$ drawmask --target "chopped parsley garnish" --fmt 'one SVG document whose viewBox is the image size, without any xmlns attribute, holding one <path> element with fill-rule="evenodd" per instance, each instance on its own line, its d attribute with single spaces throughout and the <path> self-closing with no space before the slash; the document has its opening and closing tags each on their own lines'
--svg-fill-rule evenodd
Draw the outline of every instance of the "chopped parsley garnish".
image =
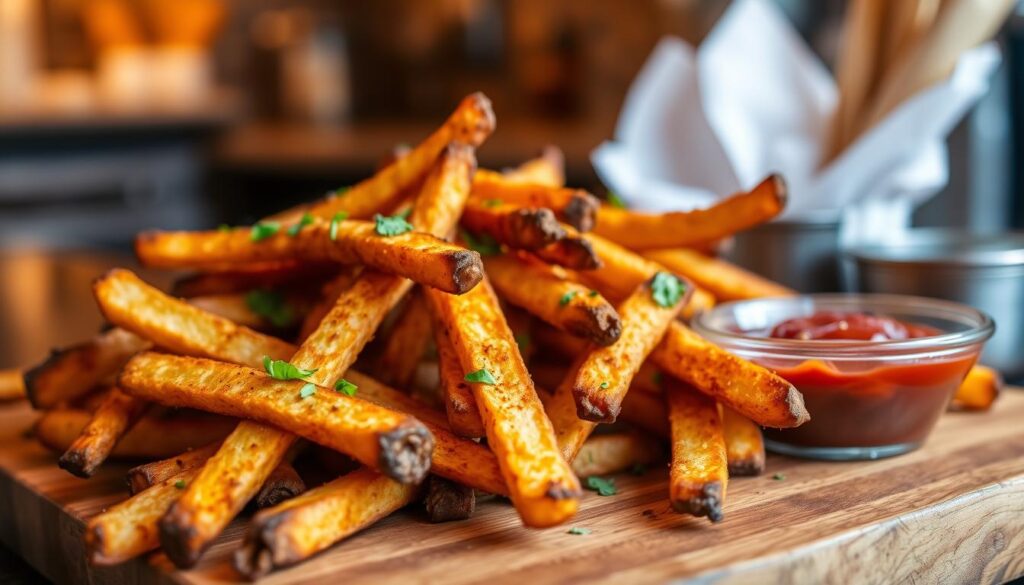
<svg viewBox="0 0 1024 585">
<path fill-rule="evenodd" d="M 606 389 L 609 387 L 609 383 L 608 381 L 604 381 L 598 386 L 602 389 Z"/>
<path fill-rule="evenodd" d="M 184 489 L 187 485 L 186 481 L 182 479 L 179 479 L 174 483 L 174 487 L 180 490 Z"/>
<path fill-rule="evenodd" d="M 562 295 L 559 302 L 560 306 L 565 306 L 569 304 L 578 292 L 574 290 L 570 290 Z"/>
<path fill-rule="evenodd" d="M 413 208 L 414 207 L 410 206 L 405 209 L 397 214 L 397 217 L 400 217 L 404 219 L 408 219 L 411 215 Z"/>
<path fill-rule="evenodd" d="M 685 285 L 680 279 L 673 275 L 665 272 L 657 272 L 651 282 L 652 299 L 661 307 L 670 308 L 675 306 L 681 299 L 686 289 Z"/>
<path fill-rule="evenodd" d="M 503 204 L 503 200 L 495 198 L 491 199 L 488 199 L 483 202 L 484 206 L 488 208 L 492 208 L 500 206 Z"/>
<path fill-rule="evenodd" d="M 233 228 L 230 225 L 226 224 L 220 224 L 217 228 L 219 232 L 231 232 Z"/>
<path fill-rule="evenodd" d="M 268 320 L 274 327 L 281 328 L 287 327 L 295 323 L 296 315 L 292 308 L 280 293 L 265 289 L 256 289 L 248 292 L 245 297 L 246 305 L 256 314 Z"/>
<path fill-rule="evenodd" d="M 331 241 L 336 241 L 338 228 L 338 225 L 348 217 L 348 213 L 344 211 L 340 211 L 335 214 L 332 218 L 330 223 L 329 234 Z"/>
<path fill-rule="evenodd" d="M 618 194 L 613 191 L 609 190 L 607 193 L 607 201 L 609 205 L 616 208 L 623 209 L 628 208 L 625 202 Z"/>
<path fill-rule="evenodd" d="M 464 378 L 467 382 L 484 384 L 489 385 L 495 385 L 496 381 L 491 373 L 486 369 L 482 369 L 466 374 Z"/>
<path fill-rule="evenodd" d="M 310 213 L 304 213 L 299 222 L 293 225 L 288 228 L 287 233 L 289 236 L 294 237 L 298 235 L 302 228 L 313 223 L 314 219 Z"/>
<path fill-rule="evenodd" d="M 468 248 L 477 252 L 483 256 L 488 256 L 500 254 L 501 250 L 500 244 L 488 234 L 475 235 L 467 231 L 461 230 L 460 235 Z"/>
<path fill-rule="evenodd" d="M 592 290 L 589 291 L 588 296 L 592 298 L 599 296 L 599 295 L 598 291 L 592 289 Z"/>
<path fill-rule="evenodd" d="M 286 361 L 282 360 L 273 360 L 268 356 L 264 356 L 263 363 L 265 371 L 273 378 L 279 380 L 303 380 L 317 371 L 317 369 L 301 369 Z"/>
<path fill-rule="evenodd" d="M 785 475 L 781 473 L 775 473 L 772 477 L 773 480 L 777 481 L 781 481 L 786 479 Z"/>
<path fill-rule="evenodd" d="M 261 241 L 274 235 L 280 230 L 280 224 L 276 222 L 262 222 L 253 225 L 251 233 L 251 240 L 255 242 Z"/>
<path fill-rule="evenodd" d="M 327 198 L 332 199 L 344 195 L 348 190 L 349 192 L 350 187 L 344 186 L 328 192 Z"/>
<path fill-rule="evenodd" d="M 568 534 L 575 535 L 587 535 L 592 533 L 591 529 L 583 527 L 571 527 L 567 532 Z"/>
<path fill-rule="evenodd" d="M 601 496 L 612 496 L 618 492 L 613 479 L 608 478 L 608 479 L 597 476 L 592 476 L 587 478 L 586 483 L 586 487 L 591 490 L 595 491 Z"/>
<path fill-rule="evenodd" d="M 345 379 L 340 379 L 335 383 L 334 388 L 337 392 L 345 394 L 349 396 L 354 396 L 357 392 L 358 386 L 352 383 Z"/>
<path fill-rule="evenodd" d="M 387 237 L 397 236 L 413 230 L 413 226 L 401 215 L 391 216 L 384 216 L 377 213 L 374 217 L 376 225 L 375 229 L 378 234 Z"/>
<path fill-rule="evenodd" d="M 315 394 L 316 390 L 316 386 L 311 383 L 305 383 L 301 388 L 299 394 L 300 398 L 303 399 L 307 398 Z"/>
</svg>

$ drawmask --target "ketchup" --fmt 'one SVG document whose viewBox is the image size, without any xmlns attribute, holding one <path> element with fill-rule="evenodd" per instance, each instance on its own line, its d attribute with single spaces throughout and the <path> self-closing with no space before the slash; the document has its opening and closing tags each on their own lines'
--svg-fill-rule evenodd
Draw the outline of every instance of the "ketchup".
<svg viewBox="0 0 1024 585">
<path fill-rule="evenodd" d="M 831 363 L 820 360 L 807 360 L 787 368 L 765 363 L 802 392 L 811 420 L 800 427 L 783 430 L 765 430 L 768 437 L 783 443 L 811 447 L 873 447 L 918 443 L 924 440 L 976 358 L 976 353 L 945 359 L 877 366 L 869 355 L 862 360 Z M 811 316 L 792 319 L 778 324 L 770 330 L 769 336 L 775 338 L 807 340 L 853 340 L 876 341 L 912 339 L 940 334 L 939 330 L 927 326 L 905 323 L 889 317 L 856 313 L 821 312 Z"/>
</svg>

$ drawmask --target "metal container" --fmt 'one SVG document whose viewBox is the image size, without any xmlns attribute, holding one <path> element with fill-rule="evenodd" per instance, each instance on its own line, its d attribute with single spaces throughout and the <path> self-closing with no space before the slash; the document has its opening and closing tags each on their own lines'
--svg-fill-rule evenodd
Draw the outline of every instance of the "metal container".
<svg viewBox="0 0 1024 585">
<path fill-rule="evenodd" d="M 1024 379 L 1024 233 L 1008 233 L 996 235 L 972 235 L 958 230 L 936 229 L 912 230 L 895 244 L 856 247 L 843 251 L 843 261 L 850 277 L 850 290 L 861 292 L 919 295 L 958 301 L 972 306 L 992 316 L 997 326 L 996 333 L 986 346 L 981 359 L 1012 379 Z"/>
<path fill-rule="evenodd" d="M 734 238 L 733 248 L 725 254 L 731 261 L 766 277 L 803 293 L 826 292 L 835 292 L 840 290 L 838 274 L 839 224 L 833 212 L 803 217 L 799 220 L 775 221 L 738 234 Z"/>
</svg>

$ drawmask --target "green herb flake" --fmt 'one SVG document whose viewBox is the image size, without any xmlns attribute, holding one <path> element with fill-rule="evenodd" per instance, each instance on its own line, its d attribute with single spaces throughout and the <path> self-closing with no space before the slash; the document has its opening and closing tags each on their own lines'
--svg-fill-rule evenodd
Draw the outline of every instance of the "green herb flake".
<svg viewBox="0 0 1024 585">
<path fill-rule="evenodd" d="M 339 224 L 347 218 L 349 214 L 345 211 L 341 211 L 336 213 L 332 218 L 330 224 L 329 232 L 329 236 L 331 241 L 336 241 L 338 229 Z"/>
<path fill-rule="evenodd" d="M 686 286 L 680 279 L 673 275 L 665 272 L 659 272 L 654 275 L 650 285 L 653 300 L 660 306 L 666 308 L 674 307 L 679 302 L 686 290 Z"/>
<path fill-rule="evenodd" d="M 391 237 L 403 234 L 413 230 L 413 226 L 401 215 L 387 217 L 377 213 L 374 217 L 375 223 L 375 229 L 378 234 L 387 237 Z"/>
<path fill-rule="evenodd" d="M 299 394 L 300 398 L 303 399 L 307 398 L 315 394 L 316 390 L 316 386 L 311 383 L 305 383 L 301 388 Z"/>
<path fill-rule="evenodd" d="M 621 209 L 626 209 L 627 205 L 623 199 L 619 195 L 613 191 L 609 190 L 607 193 L 607 201 L 610 206 Z"/>
<path fill-rule="evenodd" d="M 397 217 L 401 217 L 403 219 L 408 219 L 411 215 L 413 208 L 414 207 L 410 206 L 405 209 L 397 214 Z"/>
<path fill-rule="evenodd" d="M 785 475 L 781 473 L 775 473 L 772 477 L 773 480 L 778 481 L 782 481 L 786 479 Z"/>
<path fill-rule="evenodd" d="M 299 222 L 293 225 L 288 228 L 287 233 L 290 237 L 296 237 L 303 227 L 312 224 L 314 220 L 313 216 L 309 213 L 304 213 L 302 217 Z"/>
<path fill-rule="evenodd" d="M 327 197 L 329 199 L 333 199 L 341 196 L 347 193 L 350 189 L 350 187 L 344 186 L 328 192 Z"/>
<path fill-rule="evenodd" d="M 317 369 L 310 369 L 308 370 L 299 368 L 288 362 L 283 360 L 273 360 L 268 356 L 264 356 L 263 361 L 264 368 L 267 374 L 273 378 L 279 380 L 303 380 L 317 371 Z"/>
<path fill-rule="evenodd" d="M 599 296 L 599 295 L 598 291 L 592 289 L 592 290 L 589 291 L 588 296 L 592 298 Z"/>
<path fill-rule="evenodd" d="M 174 483 L 174 487 L 177 489 L 182 490 L 186 488 L 187 484 L 185 480 L 181 479 L 179 479 Z"/>
<path fill-rule="evenodd" d="M 495 198 L 493 199 L 488 199 L 483 202 L 483 205 L 488 208 L 493 208 L 501 206 L 503 204 L 503 200 Z"/>
<path fill-rule="evenodd" d="M 266 289 L 256 289 L 248 292 L 245 297 L 246 304 L 251 311 L 259 316 L 268 320 L 274 327 L 284 328 L 296 323 L 296 313 L 280 293 Z"/>
<path fill-rule="evenodd" d="M 475 235 L 463 229 L 460 233 L 461 238 L 465 243 L 468 248 L 477 252 L 483 256 L 493 256 L 501 253 L 501 246 L 496 240 L 487 234 Z"/>
<path fill-rule="evenodd" d="M 583 527 L 571 527 L 567 532 L 567 534 L 576 535 L 588 535 L 592 533 L 591 529 Z"/>
<path fill-rule="evenodd" d="M 618 492 L 613 479 L 609 478 L 602 478 L 598 476 L 592 476 L 587 478 L 586 483 L 586 487 L 591 490 L 595 491 L 601 496 L 612 496 Z"/>
<path fill-rule="evenodd" d="M 261 222 L 253 225 L 250 236 L 252 241 L 258 242 L 277 234 L 280 229 L 280 224 L 276 222 Z"/>
<path fill-rule="evenodd" d="M 230 225 L 226 224 L 220 224 L 217 229 L 220 232 L 231 232 L 233 229 Z"/>
<path fill-rule="evenodd" d="M 606 389 L 609 388 L 609 383 L 608 381 L 604 381 L 598 386 L 602 389 Z"/>
<path fill-rule="evenodd" d="M 345 379 L 340 379 L 335 383 L 334 388 L 337 392 L 345 394 L 349 396 L 354 396 L 357 392 L 358 386 L 352 383 Z"/>
<path fill-rule="evenodd" d="M 516 334 L 514 337 L 516 343 L 521 354 L 525 353 L 529 349 L 531 340 L 529 335 L 524 333 L 525 334 Z"/>
<path fill-rule="evenodd" d="M 496 381 L 491 373 L 486 369 L 482 369 L 466 374 L 464 378 L 467 382 L 484 384 L 489 385 L 495 385 Z"/>
<path fill-rule="evenodd" d="M 576 295 L 578 291 L 570 290 L 562 295 L 559 301 L 560 306 L 567 306 Z"/>
</svg>

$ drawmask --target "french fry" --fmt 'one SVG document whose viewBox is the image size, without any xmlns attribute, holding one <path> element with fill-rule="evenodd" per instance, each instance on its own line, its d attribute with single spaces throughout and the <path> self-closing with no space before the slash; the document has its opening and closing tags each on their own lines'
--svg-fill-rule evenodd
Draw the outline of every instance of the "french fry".
<svg viewBox="0 0 1024 585">
<path fill-rule="evenodd" d="M 477 234 L 485 234 L 500 243 L 514 249 L 534 250 L 543 248 L 567 236 L 552 210 L 545 208 L 526 208 L 494 201 L 484 201 L 473 199 L 468 202 L 460 223 L 470 231 Z"/>
<path fill-rule="evenodd" d="M 770 371 L 740 358 L 708 342 L 681 323 L 674 323 L 651 354 L 651 361 L 669 375 L 683 381 L 762 426 L 777 428 L 789 428 L 798 426 L 810 419 L 801 393 L 787 381 Z"/>
<path fill-rule="evenodd" d="M 193 468 L 184 470 L 140 492 L 94 517 L 86 524 L 85 539 L 88 559 L 91 564 L 102 566 L 118 564 L 157 548 L 160 543 L 157 527 L 158 520 L 180 496 L 184 487 L 192 482 L 201 469 Z"/>
<path fill-rule="evenodd" d="M 215 442 L 202 447 L 191 449 L 171 457 L 136 466 L 129 470 L 126 477 L 130 494 L 134 495 L 183 471 L 200 467 L 215 453 L 220 446 L 220 442 Z"/>
<path fill-rule="evenodd" d="M 120 439 L 141 417 L 147 405 L 145 401 L 126 394 L 117 387 L 112 387 L 108 391 L 89 422 L 78 437 L 58 460 L 60 467 L 79 477 L 87 478 L 92 476 L 95 471 L 112 452 Z"/>
<path fill-rule="evenodd" d="M 450 427 L 459 436 L 471 438 L 482 438 L 485 433 L 483 422 L 469 383 L 464 380 L 465 374 L 447 330 L 440 323 L 435 323 L 433 329 L 438 358 L 440 387 Z"/>
<path fill-rule="evenodd" d="M 26 397 L 24 379 L 22 372 L 20 370 L 12 369 L 10 370 L 0 370 L 0 402 L 13 401 L 22 399 Z"/>
<path fill-rule="evenodd" d="M 402 483 L 417 483 L 426 477 L 434 442 L 427 428 L 411 417 L 323 387 L 309 387 L 303 380 L 278 380 L 253 369 L 210 360 L 145 352 L 137 355 L 124 367 L 119 379 L 122 388 L 132 395 L 172 406 L 195 408 L 262 422 L 297 434 L 317 443 L 345 453 Z M 303 399 L 301 392 L 304 388 L 314 393 Z"/>
<path fill-rule="evenodd" d="M 132 355 L 151 346 L 149 342 L 130 332 L 115 327 L 98 335 L 87 341 L 55 352 L 46 360 L 26 373 L 24 382 L 27 397 L 35 409 L 49 409 L 82 396 L 115 374 Z"/>
<path fill-rule="evenodd" d="M 687 285 L 672 274 L 658 272 L 651 281 L 640 286 L 635 293 L 620 304 L 618 308 L 622 324 L 622 335 L 614 344 L 589 351 L 577 371 L 572 391 L 577 408 L 577 417 L 596 422 L 614 422 L 621 410 L 622 401 L 641 365 L 678 315 L 688 296 Z M 668 293 L 662 284 L 673 291 Z"/>
<path fill-rule="evenodd" d="M 412 291 L 398 318 L 389 332 L 375 369 L 377 379 L 387 384 L 404 389 L 408 389 L 417 367 L 428 347 L 431 336 L 431 316 L 422 292 Z"/>
<path fill-rule="evenodd" d="M 586 353 L 577 358 L 553 393 L 540 393 L 546 413 L 554 429 L 559 450 L 565 461 L 572 463 L 583 446 L 596 427 L 598 423 L 582 419 L 577 416 L 577 408 L 573 392 L 576 376 L 586 357 Z"/>
<path fill-rule="evenodd" d="M 290 263 L 271 269 L 266 267 L 234 266 L 229 270 L 225 271 L 199 273 L 176 280 L 171 289 L 171 294 L 178 297 L 189 298 L 204 296 L 245 293 L 251 290 L 261 288 L 275 288 L 300 282 L 307 286 L 315 286 L 334 274 L 340 267 L 334 263 L 319 264 L 303 263 Z"/>
<path fill-rule="evenodd" d="M 272 472 L 254 498 L 255 505 L 257 509 L 271 508 L 301 494 L 307 490 L 305 484 L 291 464 L 283 460 Z"/>
<path fill-rule="evenodd" d="M 427 175 L 448 146 L 454 142 L 473 147 L 478 146 L 491 134 L 496 123 L 489 99 L 481 93 L 474 93 L 464 99 L 443 125 L 405 156 L 399 158 L 376 174 L 339 194 L 333 193 L 316 203 L 283 212 L 267 219 L 284 224 L 296 223 L 305 212 L 328 221 L 339 212 L 347 213 L 350 218 L 367 218 L 395 204 L 407 191 Z M 413 224 L 440 237 L 444 236 L 428 228 L 428 224 L 412 221 Z"/>
<path fill-rule="evenodd" d="M 696 516 L 706 516 L 714 523 L 723 519 L 722 508 L 726 494 L 728 479 L 728 468 L 726 447 L 721 418 L 716 404 L 712 399 L 674 380 L 669 380 L 666 389 L 666 398 L 671 429 L 672 453 L 670 468 L 670 500 L 675 511 Z"/>
<path fill-rule="evenodd" d="M 136 240 L 136 254 L 144 264 L 164 268 L 201 268 L 212 265 L 227 265 L 288 259 L 317 262 L 334 261 L 345 264 L 362 264 L 381 271 L 409 278 L 417 282 L 456 294 L 464 292 L 480 281 L 483 268 L 478 253 L 442 241 L 431 235 L 415 232 L 408 232 L 388 237 L 380 234 L 372 222 L 349 220 L 331 223 L 321 220 L 316 220 L 293 235 L 283 232 L 255 242 L 248 227 L 227 231 L 193 232 L 150 232 L 141 234 Z"/>
<path fill-rule="evenodd" d="M 542 248 L 530 251 L 531 253 L 545 262 L 574 270 L 593 270 L 601 267 L 601 262 L 589 241 L 575 232 L 567 232 L 566 236 L 551 244 Z"/>
<path fill-rule="evenodd" d="M 298 339 L 302 342 L 317 329 L 325 316 L 330 312 L 339 296 L 353 285 L 361 271 L 363 267 L 355 266 L 346 267 L 335 277 L 323 285 L 320 298 L 309 310 L 303 320 Z"/>
<path fill-rule="evenodd" d="M 552 145 L 548 145 L 543 148 L 540 156 L 530 160 L 513 169 L 506 169 L 502 173 L 506 180 L 519 183 L 536 184 L 552 187 L 561 187 L 565 185 L 564 155 L 559 147 Z"/>
<path fill-rule="evenodd" d="M 593 435 L 585 442 L 572 463 L 573 471 L 580 477 L 612 474 L 651 464 L 661 458 L 661 445 L 651 437 L 643 433 L 633 431 L 629 432 Z"/>
<path fill-rule="evenodd" d="M 754 274 L 723 260 L 710 257 L 690 249 L 679 248 L 675 249 L 645 251 L 644 256 L 689 279 L 712 294 L 719 301 L 741 300 L 765 297 L 790 296 L 795 295 L 795 291 Z"/>
<path fill-rule="evenodd" d="M 765 222 L 777 216 L 785 207 L 787 196 L 786 186 L 781 176 L 772 174 L 749 191 L 736 194 L 720 201 L 706 209 L 683 212 L 648 214 L 607 206 L 600 206 L 594 232 L 632 250 L 644 250 L 693 246 L 723 238 Z"/>
<path fill-rule="evenodd" d="M 252 310 L 246 300 L 245 294 L 221 294 L 200 296 L 189 299 L 189 303 L 203 310 L 223 317 L 237 324 L 256 329 L 270 329 L 274 326 Z"/>
<path fill-rule="evenodd" d="M 234 565 L 240 573 L 250 579 L 257 579 L 275 569 L 290 566 L 323 550 L 340 540 L 374 523 L 413 501 L 419 490 L 417 486 L 399 484 L 368 468 L 362 468 L 272 508 L 262 510 L 254 516 L 243 543 L 234 555 Z"/>
<path fill-rule="evenodd" d="M 483 421 L 489 445 L 496 455 L 512 500 L 525 524 L 534 527 L 552 526 L 565 521 L 575 513 L 580 495 L 579 482 L 559 452 L 551 423 L 546 417 L 522 358 L 493 291 L 486 279 L 467 295 L 455 296 L 430 289 L 426 291 L 438 319 L 447 330 L 464 370 L 476 380 L 471 387 Z"/>
<path fill-rule="evenodd" d="M 524 183 L 509 180 L 498 173 L 481 170 L 474 175 L 471 198 L 479 202 L 500 201 L 505 204 L 529 208 L 546 208 L 552 210 L 560 220 L 583 232 L 590 231 L 593 227 L 600 203 L 598 199 L 584 190 Z"/>
<path fill-rule="evenodd" d="M 998 397 L 1003 385 L 1003 379 L 997 371 L 979 364 L 974 366 L 969 372 L 957 391 L 949 407 L 954 410 L 975 411 L 981 411 L 988 410 Z"/>
<path fill-rule="evenodd" d="M 122 438 L 110 454 L 113 458 L 164 458 L 224 438 L 236 422 L 230 419 L 195 413 L 181 414 L 166 416 L 143 416 Z M 68 409 L 56 409 L 45 412 L 36 423 L 34 435 L 43 446 L 60 453 L 65 452 L 79 436 L 92 419 L 92 415 L 84 411 Z"/>
<path fill-rule="evenodd" d="M 680 316 L 685 320 L 689 321 L 693 316 L 700 312 L 708 310 L 714 307 L 716 303 L 715 297 L 709 292 L 695 285 L 691 281 L 690 286 L 692 293 L 687 304 L 683 309 Z"/>
<path fill-rule="evenodd" d="M 760 428 L 749 419 L 737 413 L 729 407 L 720 407 L 728 461 L 728 471 L 730 476 L 754 476 L 759 475 L 765 470 L 765 448 L 763 436 Z"/>
<path fill-rule="evenodd" d="M 424 506 L 430 522 L 436 523 L 469 519 L 474 513 L 476 500 L 475 492 L 472 488 L 448 480 L 432 474 L 427 481 L 424 498 Z"/>
<path fill-rule="evenodd" d="M 619 339 L 622 329 L 620 318 L 614 307 L 595 291 L 566 278 L 552 267 L 509 254 L 487 257 L 485 267 L 491 283 L 500 296 L 510 303 L 525 309 L 533 315 L 558 328 L 602 346 L 611 345 Z"/>
</svg>

